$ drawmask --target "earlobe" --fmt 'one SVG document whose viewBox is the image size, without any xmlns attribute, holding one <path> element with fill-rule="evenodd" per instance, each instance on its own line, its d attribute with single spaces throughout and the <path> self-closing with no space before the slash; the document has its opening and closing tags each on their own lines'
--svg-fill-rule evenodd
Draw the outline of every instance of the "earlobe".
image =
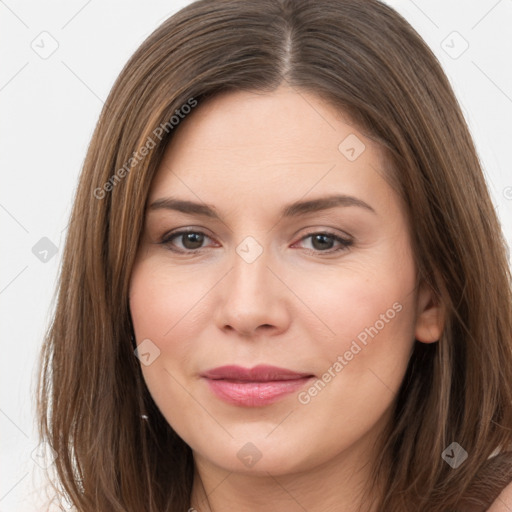
<svg viewBox="0 0 512 512">
<path fill-rule="evenodd" d="M 445 307 L 430 288 L 423 282 L 418 295 L 417 308 L 417 312 L 415 330 L 415 339 L 424 343 L 431 343 L 439 341 L 444 328 L 445 318 Z"/>
</svg>

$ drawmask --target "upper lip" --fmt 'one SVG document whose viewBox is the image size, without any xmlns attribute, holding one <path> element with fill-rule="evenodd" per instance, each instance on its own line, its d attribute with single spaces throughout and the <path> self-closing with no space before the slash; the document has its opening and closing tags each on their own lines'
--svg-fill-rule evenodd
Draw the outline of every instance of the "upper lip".
<svg viewBox="0 0 512 512">
<path fill-rule="evenodd" d="M 216 380 L 224 379 L 229 380 L 235 380 L 253 382 L 277 381 L 284 380 L 290 380 L 314 376 L 310 373 L 296 372 L 288 369 L 267 365 L 259 365 L 252 368 L 246 368 L 234 365 L 227 365 L 208 370 L 202 373 L 201 376 L 209 379 Z"/>
</svg>

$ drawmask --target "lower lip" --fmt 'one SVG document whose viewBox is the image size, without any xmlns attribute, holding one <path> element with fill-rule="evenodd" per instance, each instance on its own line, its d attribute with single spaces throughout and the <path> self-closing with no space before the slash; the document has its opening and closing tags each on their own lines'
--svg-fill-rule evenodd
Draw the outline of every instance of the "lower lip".
<svg viewBox="0 0 512 512">
<path fill-rule="evenodd" d="M 254 382 L 227 380 L 217 379 L 219 380 L 206 379 L 211 391 L 218 397 L 228 403 L 240 406 L 251 407 L 257 407 L 271 404 L 290 394 L 298 391 L 314 377 L 304 377 L 295 379 L 276 381 Z"/>
</svg>

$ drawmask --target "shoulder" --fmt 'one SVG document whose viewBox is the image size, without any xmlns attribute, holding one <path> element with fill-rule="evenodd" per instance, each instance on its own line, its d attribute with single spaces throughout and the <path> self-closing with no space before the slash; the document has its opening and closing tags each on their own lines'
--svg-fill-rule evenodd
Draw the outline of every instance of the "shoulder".
<svg viewBox="0 0 512 512">
<path fill-rule="evenodd" d="M 493 503 L 487 512 L 512 512 L 512 482 L 506 486 L 498 497 Z"/>
</svg>

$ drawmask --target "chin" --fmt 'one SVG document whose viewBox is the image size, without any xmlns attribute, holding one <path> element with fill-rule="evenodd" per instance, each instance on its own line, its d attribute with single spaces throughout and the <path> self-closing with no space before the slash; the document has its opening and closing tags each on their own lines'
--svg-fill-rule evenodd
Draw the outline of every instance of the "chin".
<svg viewBox="0 0 512 512">
<path fill-rule="evenodd" d="M 272 475 L 276 476 L 306 471 L 322 463 L 322 454 L 316 449 L 314 454 L 304 451 L 305 440 L 301 438 L 293 442 L 286 443 L 276 435 L 275 439 L 265 438 L 268 434 L 268 429 L 259 437 L 234 438 L 222 443 L 215 441 L 215 450 L 212 450 L 213 439 L 209 438 L 210 444 L 204 443 L 196 448 L 192 447 L 195 456 L 211 464 L 230 472 L 264 476 Z M 291 436 L 287 436 L 289 442 Z"/>
</svg>

